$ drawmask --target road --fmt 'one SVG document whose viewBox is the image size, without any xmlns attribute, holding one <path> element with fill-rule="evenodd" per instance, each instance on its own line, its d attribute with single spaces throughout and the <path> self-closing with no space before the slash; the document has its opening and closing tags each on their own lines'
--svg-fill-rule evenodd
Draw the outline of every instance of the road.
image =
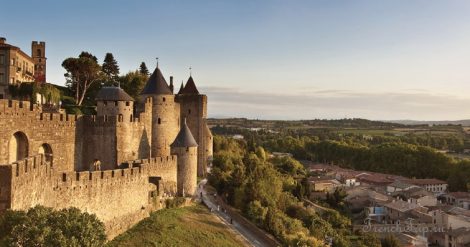
<svg viewBox="0 0 470 247">
<path fill-rule="evenodd" d="M 206 178 L 199 183 L 198 188 L 198 192 L 197 194 L 201 200 L 201 195 L 204 203 L 211 209 L 212 213 L 218 216 L 222 219 L 233 229 L 245 238 L 252 246 L 259 247 L 266 247 L 281 246 L 274 238 L 263 231 L 250 222 L 242 216 L 237 212 L 217 198 L 217 196 L 210 194 L 205 190 L 205 186 L 207 182 Z"/>
</svg>

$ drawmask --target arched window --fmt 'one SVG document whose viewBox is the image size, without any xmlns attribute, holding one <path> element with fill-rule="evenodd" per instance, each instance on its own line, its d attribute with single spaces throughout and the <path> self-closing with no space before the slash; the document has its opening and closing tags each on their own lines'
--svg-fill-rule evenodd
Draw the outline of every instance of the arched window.
<svg viewBox="0 0 470 247">
<path fill-rule="evenodd" d="M 26 158 L 28 155 L 28 146 L 29 146 L 27 137 L 26 136 L 23 132 L 17 132 L 12 135 L 12 136 L 9 141 L 9 154 L 8 158 L 9 162 L 10 163 Z"/>
<path fill-rule="evenodd" d="M 167 101 L 166 100 L 165 96 L 164 98 L 163 96 L 163 102 Z"/>
<path fill-rule="evenodd" d="M 52 163 L 53 154 L 52 149 L 50 145 L 46 143 L 43 143 L 40 147 L 38 152 L 39 154 L 43 154 L 45 157 L 46 162 L 50 162 Z"/>
</svg>

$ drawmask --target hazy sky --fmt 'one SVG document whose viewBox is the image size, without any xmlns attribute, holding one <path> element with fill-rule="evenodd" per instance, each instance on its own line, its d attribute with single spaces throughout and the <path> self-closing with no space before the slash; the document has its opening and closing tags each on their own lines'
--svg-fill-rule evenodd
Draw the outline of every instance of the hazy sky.
<svg viewBox="0 0 470 247">
<path fill-rule="evenodd" d="M 374 119 L 448 120 L 470 118 L 470 1 L 432 0 L 413 1 L 409 0 L 371 1 L 257 1 L 126 1 L 59 1 L 45 0 L 39 1 L 3 0 L 0 23 L 0 36 L 7 37 L 7 42 L 19 46 L 29 54 L 31 40 L 46 41 L 47 75 L 49 83 L 64 84 L 62 61 L 67 57 L 76 56 L 83 50 L 91 52 L 102 61 L 106 52 L 112 52 L 120 65 L 121 73 L 136 69 L 143 60 L 152 71 L 155 65 L 155 57 L 160 57 L 160 66 L 166 78 L 173 74 L 177 82 L 188 79 L 188 66 L 193 66 L 193 76 L 200 90 L 209 96 L 209 115 L 214 117 L 226 116 L 278 119 L 298 119 L 360 117 Z"/>
</svg>

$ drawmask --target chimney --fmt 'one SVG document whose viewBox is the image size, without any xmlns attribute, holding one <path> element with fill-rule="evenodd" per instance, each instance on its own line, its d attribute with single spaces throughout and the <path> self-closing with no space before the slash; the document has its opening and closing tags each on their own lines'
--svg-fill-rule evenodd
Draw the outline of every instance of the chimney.
<svg viewBox="0 0 470 247">
<path fill-rule="evenodd" d="M 173 76 L 170 76 L 170 86 L 169 86 L 172 93 L 173 93 L 174 89 L 173 80 Z"/>
<path fill-rule="evenodd" d="M 6 38 L 4 37 L 0 37 L 0 44 L 5 44 L 6 40 Z"/>
</svg>

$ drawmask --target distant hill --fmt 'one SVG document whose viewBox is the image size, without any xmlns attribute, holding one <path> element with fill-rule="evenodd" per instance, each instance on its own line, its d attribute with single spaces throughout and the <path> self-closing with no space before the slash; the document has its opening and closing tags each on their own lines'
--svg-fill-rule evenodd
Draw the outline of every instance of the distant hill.
<svg viewBox="0 0 470 247">
<path fill-rule="evenodd" d="M 427 121 L 407 120 L 397 120 L 383 121 L 386 122 L 395 123 L 407 125 L 455 125 L 470 126 L 470 119 L 465 119 L 463 120 L 457 120 L 449 121 L 445 120 L 439 121 Z"/>
</svg>

